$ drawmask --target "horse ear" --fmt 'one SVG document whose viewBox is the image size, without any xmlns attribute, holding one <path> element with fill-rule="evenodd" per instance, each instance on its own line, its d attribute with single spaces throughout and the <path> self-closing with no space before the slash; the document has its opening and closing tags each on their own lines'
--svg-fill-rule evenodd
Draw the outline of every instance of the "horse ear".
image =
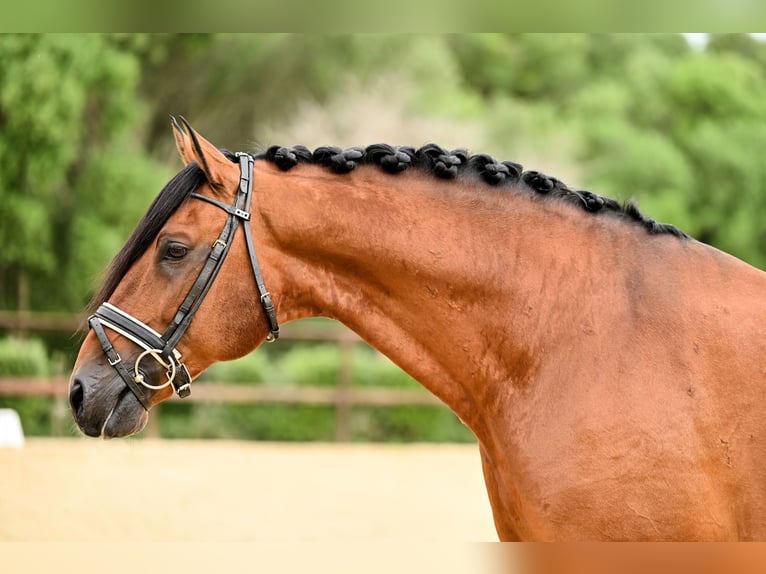
<svg viewBox="0 0 766 574">
<path fill-rule="evenodd" d="M 228 159 L 220 150 L 194 130 L 186 119 L 181 116 L 182 126 L 173 116 L 172 123 L 176 146 L 182 159 L 187 165 L 192 162 L 196 162 L 204 172 L 211 187 L 216 191 L 223 191 L 235 189 L 239 182 L 239 171 L 236 165 Z"/>
<path fill-rule="evenodd" d="M 187 165 L 195 160 L 192 152 L 190 143 L 186 133 L 174 116 L 171 116 L 171 121 L 177 150 L 179 153 L 184 164 Z"/>
</svg>

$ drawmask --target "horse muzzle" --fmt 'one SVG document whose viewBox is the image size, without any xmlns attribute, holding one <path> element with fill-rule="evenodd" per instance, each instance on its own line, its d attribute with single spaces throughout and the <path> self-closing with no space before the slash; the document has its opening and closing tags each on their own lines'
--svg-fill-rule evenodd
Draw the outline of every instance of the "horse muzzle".
<svg viewBox="0 0 766 574">
<path fill-rule="evenodd" d="M 137 433 L 145 426 L 148 419 L 148 410 L 136 396 L 124 383 L 120 377 L 110 368 L 105 373 L 103 368 L 83 366 L 74 373 L 71 380 L 69 392 L 69 400 L 72 413 L 78 427 L 86 436 L 107 438 L 122 437 Z M 141 373 L 149 379 L 150 373 Z"/>
</svg>

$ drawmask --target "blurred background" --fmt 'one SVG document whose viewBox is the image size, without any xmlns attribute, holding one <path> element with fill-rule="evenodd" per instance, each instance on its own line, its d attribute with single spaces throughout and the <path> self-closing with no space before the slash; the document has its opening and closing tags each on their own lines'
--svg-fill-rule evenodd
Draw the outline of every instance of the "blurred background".
<svg viewBox="0 0 766 574">
<path fill-rule="evenodd" d="M 77 436 L 65 398 L 67 378 L 83 335 L 83 311 L 104 270 L 162 186 L 181 167 L 170 130 L 169 115 L 183 115 L 212 142 L 232 150 L 259 151 L 270 145 L 365 145 L 378 142 L 418 146 L 431 142 L 511 160 L 555 176 L 572 186 L 619 199 L 635 198 L 644 212 L 762 268 L 766 265 L 766 161 L 766 46 L 754 35 L 609 34 L 371 35 L 210 34 L 200 35 L 150 34 L 59 35 L 0 35 L 0 406 L 17 410 L 27 436 Z M 144 436 L 168 438 L 219 438 L 282 441 L 399 442 L 473 442 L 472 434 L 447 410 L 405 374 L 334 322 L 315 320 L 290 324 L 280 345 L 264 347 L 242 360 L 211 367 L 186 401 L 170 400 L 154 411 Z"/>
</svg>

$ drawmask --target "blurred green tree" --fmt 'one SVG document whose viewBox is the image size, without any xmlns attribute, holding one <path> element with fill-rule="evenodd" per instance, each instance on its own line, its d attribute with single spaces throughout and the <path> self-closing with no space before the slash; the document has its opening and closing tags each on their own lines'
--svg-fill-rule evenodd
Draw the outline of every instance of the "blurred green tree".
<svg viewBox="0 0 766 574">
<path fill-rule="evenodd" d="M 0 301 L 5 308 L 45 309 L 78 308 L 87 298 L 93 279 L 116 249 L 167 174 L 166 168 L 151 163 L 134 137 L 143 109 L 137 94 L 141 72 L 140 59 L 149 53 L 147 37 L 88 35 L 3 35 L 0 39 L 0 161 Z"/>
</svg>

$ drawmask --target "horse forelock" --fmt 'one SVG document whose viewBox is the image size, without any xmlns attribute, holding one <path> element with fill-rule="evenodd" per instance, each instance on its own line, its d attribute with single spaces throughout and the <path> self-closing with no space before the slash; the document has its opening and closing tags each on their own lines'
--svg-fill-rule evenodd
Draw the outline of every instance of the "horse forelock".
<svg viewBox="0 0 766 574">
<path fill-rule="evenodd" d="M 511 161 L 498 161 L 486 154 L 471 155 L 464 149 L 448 150 L 432 143 L 419 148 L 381 144 L 375 144 L 364 147 L 343 148 L 330 146 L 317 147 L 313 152 L 303 146 L 272 146 L 256 157 L 273 163 L 283 171 L 289 170 L 301 163 L 320 165 L 338 174 L 349 173 L 361 165 L 369 164 L 377 166 L 387 173 L 394 174 L 413 168 L 425 171 L 440 179 L 454 179 L 460 176 L 478 179 L 493 187 L 512 186 L 525 189 L 539 196 L 555 198 L 575 206 L 589 213 L 606 213 L 618 216 L 643 227 L 651 234 L 669 234 L 681 238 L 689 238 L 684 232 L 671 225 L 659 223 L 641 213 L 633 201 L 621 202 L 583 190 L 572 189 L 560 180 L 537 171 L 524 171 L 522 165 Z"/>
</svg>

